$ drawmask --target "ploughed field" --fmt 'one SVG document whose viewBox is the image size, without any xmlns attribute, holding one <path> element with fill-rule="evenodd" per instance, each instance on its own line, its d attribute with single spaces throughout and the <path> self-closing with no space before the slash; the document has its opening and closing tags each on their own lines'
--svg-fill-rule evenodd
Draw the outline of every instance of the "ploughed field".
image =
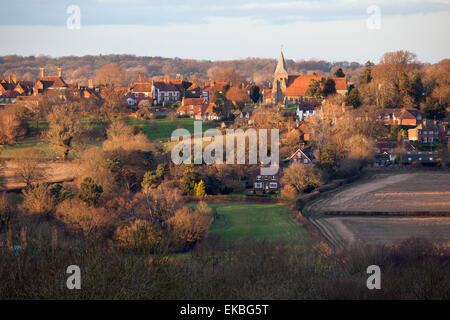
<svg viewBox="0 0 450 320">
<path fill-rule="evenodd" d="M 368 181 L 362 181 L 351 185 L 331 195 L 318 200 L 307 209 L 312 212 L 330 214 L 377 213 L 384 213 L 388 214 L 397 213 L 436 213 L 440 212 L 445 213 L 450 213 L 450 174 L 442 172 L 422 172 L 418 173 L 382 174 L 375 176 Z"/>
<path fill-rule="evenodd" d="M 306 210 L 310 215 L 310 220 L 333 247 L 340 248 L 350 247 L 354 245 L 379 244 L 394 244 L 413 237 L 426 239 L 446 246 L 450 245 L 450 174 L 443 172 L 413 172 L 415 173 L 385 174 L 379 174 L 369 179 L 355 183 L 329 194 L 307 206 Z"/>
<path fill-rule="evenodd" d="M 450 218 L 446 217 L 377 217 L 357 216 L 348 217 L 341 216 L 337 217 L 328 217 L 315 220 L 314 223 L 320 227 L 330 243 L 339 248 L 350 247 L 354 245 L 379 244 L 394 244 L 412 238 L 419 238 L 426 239 L 435 243 L 447 246 L 450 245 Z"/>
</svg>

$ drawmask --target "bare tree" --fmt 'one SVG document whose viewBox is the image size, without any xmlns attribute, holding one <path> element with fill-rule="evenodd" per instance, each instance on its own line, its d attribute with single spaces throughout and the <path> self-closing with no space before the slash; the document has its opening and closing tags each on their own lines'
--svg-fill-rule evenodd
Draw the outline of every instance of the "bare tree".
<svg viewBox="0 0 450 320">
<path fill-rule="evenodd" d="M 54 107 L 52 111 L 48 116 L 49 128 L 44 134 L 44 138 L 48 141 L 51 147 L 62 154 L 63 159 L 67 159 L 70 152 L 74 150 L 75 146 L 81 141 L 79 139 L 84 129 L 83 123 L 73 104 L 67 103 L 69 104 L 62 104 Z"/>
<path fill-rule="evenodd" d="M 20 179 L 24 183 L 25 183 L 27 188 L 29 188 L 34 184 L 41 182 L 46 176 L 45 171 L 42 165 L 43 159 L 45 156 L 44 152 L 40 150 L 32 148 L 21 150 L 15 157 L 16 174 Z"/>
<path fill-rule="evenodd" d="M 97 72 L 95 76 L 95 81 L 97 84 L 104 85 L 110 88 L 117 87 L 123 85 L 125 81 L 125 72 L 121 69 L 119 65 L 115 63 L 111 63 L 113 64 L 108 64 L 104 66 L 99 70 Z"/>
</svg>

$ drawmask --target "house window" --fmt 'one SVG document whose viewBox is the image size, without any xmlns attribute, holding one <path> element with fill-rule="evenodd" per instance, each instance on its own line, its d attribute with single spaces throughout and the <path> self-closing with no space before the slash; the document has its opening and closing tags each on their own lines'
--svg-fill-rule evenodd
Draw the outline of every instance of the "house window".
<svg viewBox="0 0 450 320">
<path fill-rule="evenodd" d="M 277 182 L 270 182 L 270 188 L 275 189 L 278 187 L 278 186 Z"/>
<path fill-rule="evenodd" d="M 431 161 L 433 161 L 433 158 L 431 157 L 428 159 Z"/>
<path fill-rule="evenodd" d="M 412 158 L 408 158 L 408 161 L 412 161 Z"/>
<path fill-rule="evenodd" d="M 303 161 L 305 164 L 309 162 L 307 161 L 309 160 L 305 159 Z"/>
<path fill-rule="evenodd" d="M 261 180 L 261 176 L 257 176 L 257 180 Z"/>
<path fill-rule="evenodd" d="M 256 182 L 254 185 L 255 189 L 259 189 L 262 188 L 262 183 L 260 182 Z"/>
</svg>

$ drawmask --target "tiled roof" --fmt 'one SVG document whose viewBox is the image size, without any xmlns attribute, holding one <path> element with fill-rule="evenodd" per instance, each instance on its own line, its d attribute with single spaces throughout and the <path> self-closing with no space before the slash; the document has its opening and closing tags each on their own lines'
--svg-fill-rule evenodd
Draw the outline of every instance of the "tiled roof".
<svg viewBox="0 0 450 320">
<path fill-rule="evenodd" d="M 155 81 L 153 85 L 161 91 L 180 91 L 180 88 L 176 85 L 170 82 L 159 81 Z"/>
<path fill-rule="evenodd" d="M 67 85 L 61 77 L 55 76 L 44 76 L 40 81 L 47 84 L 47 88 L 63 88 L 67 87 Z"/>
<path fill-rule="evenodd" d="M 330 78 L 335 82 L 335 86 L 336 90 L 347 90 L 347 79 L 344 77 L 338 77 L 340 78 L 334 77 L 336 78 Z"/>
<path fill-rule="evenodd" d="M 286 96 L 305 96 L 305 94 L 312 80 L 322 81 L 323 78 L 321 76 L 309 75 L 300 75 L 296 76 L 290 75 L 288 77 L 288 82 L 286 90 Z"/>
<path fill-rule="evenodd" d="M 134 83 L 130 88 L 131 91 L 134 92 L 143 92 L 147 93 L 148 92 L 152 92 L 152 84 L 150 83 Z"/>
</svg>

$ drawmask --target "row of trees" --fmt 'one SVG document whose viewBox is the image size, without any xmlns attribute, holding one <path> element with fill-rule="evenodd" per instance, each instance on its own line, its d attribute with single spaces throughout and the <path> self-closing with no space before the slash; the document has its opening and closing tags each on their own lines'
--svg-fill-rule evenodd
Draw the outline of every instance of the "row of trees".
<svg viewBox="0 0 450 320">
<path fill-rule="evenodd" d="M 364 71 L 361 75 L 356 86 L 351 87 L 346 103 L 355 107 L 363 105 L 374 105 L 380 107 L 403 108 L 416 108 L 421 110 L 430 118 L 443 119 L 446 114 L 446 110 L 449 106 L 450 100 L 450 60 L 446 59 L 434 65 L 424 65 L 419 63 L 416 59 L 416 55 L 408 51 L 398 51 L 385 54 L 376 66 L 370 62 L 366 63 Z"/>
</svg>

